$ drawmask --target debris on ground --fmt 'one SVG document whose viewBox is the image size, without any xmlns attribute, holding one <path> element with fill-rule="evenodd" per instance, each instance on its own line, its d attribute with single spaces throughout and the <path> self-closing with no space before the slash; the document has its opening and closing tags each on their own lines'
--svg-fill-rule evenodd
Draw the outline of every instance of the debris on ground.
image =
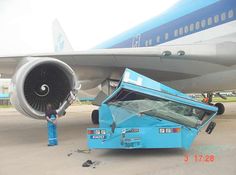
<svg viewBox="0 0 236 175">
<path fill-rule="evenodd" d="M 97 168 L 95 167 L 97 166 L 102 162 L 98 161 L 94 161 L 92 165 L 93 168 Z"/>
<path fill-rule="evenodd" d="M 97 167 L 100 163 L 100 161 L 96 161 L 89 160 L 85 161 L 82 165 L 82 167 L 89 167 L 96 168 L 96 165 Z"/>
<path fill-rule="evenodd" d="M 79 153 L 83 153 L 88 154 L 92 151 L 89 149 L 82 149 L 78 148 L 77 150 L 73 151 L 72 151 L 66 155 L 69 157 L 73 154 L 73 152 Z"/>
<path fill-rule="evenodd" d="M 89 167 L 94 163 L 90 160 L 85 161 L 82 165 L 82 167 Z"/>
<path fill-rule="evenodd" d="M 74 153 L 70 153 L 66 155 L 68 156 L 69 157 Z"/>
<path fill-rule="evenodd" d="M 89 149 L 78 149 L 74 152 L 80 153 L 84 153 L 88 154 L 92 151 Z"/>
</svg>

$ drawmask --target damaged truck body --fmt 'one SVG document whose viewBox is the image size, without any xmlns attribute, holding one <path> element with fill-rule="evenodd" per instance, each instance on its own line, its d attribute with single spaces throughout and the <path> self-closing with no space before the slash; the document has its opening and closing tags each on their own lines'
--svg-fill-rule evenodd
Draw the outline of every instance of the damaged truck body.
<svg viewBox="0 0 236 175">
<path fill-rule="evenodd" d="M 125 149 L 148 148 L 180 148 L 189 149 L 195 138 L 202 129 L 208 125 L 206 132 L 211 133 L 215 126 L 215 123 L 211 121 L 216 117 L 217 112 L 217 108 L 198 101 L 192 98 L 187 95 L 144 76 L 129 69 L 126 69 L 116 89 L 109 97 L 104 100 L 99 109 L 99 128 L 88 128 L 87 133 L 88 145 L 90 149 Z"/>
</svg>

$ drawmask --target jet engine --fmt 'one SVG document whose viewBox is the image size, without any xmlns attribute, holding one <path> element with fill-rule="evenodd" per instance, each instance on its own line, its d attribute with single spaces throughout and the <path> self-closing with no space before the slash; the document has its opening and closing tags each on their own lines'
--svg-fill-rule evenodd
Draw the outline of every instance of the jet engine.
<svg viewBox="0 0 236 175">
<path fill-rule="evenodd" d="M 17 71 L 13 77 L 10 89 L 11 102 L 19 112 L 27 116 L 37 119 L 45 119 L 45 114 L 46 106 L 49 102 L 54 109 L 58 109 L 68 97 L 73 90 L 77 88 L 77 78 L 73 70 L 65 63 L 59 60 L 53 58 L 43 57 L 35 58 L 29 57 L 24 60 L 18 67 Z"/>
</svg>

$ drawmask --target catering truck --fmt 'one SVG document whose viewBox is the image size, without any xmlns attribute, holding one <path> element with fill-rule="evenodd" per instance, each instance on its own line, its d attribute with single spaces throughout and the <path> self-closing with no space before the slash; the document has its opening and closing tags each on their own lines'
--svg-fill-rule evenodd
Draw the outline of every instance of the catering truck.
<svg viewBox="0 0 236 175">
<path fill-rule="evenodd" d="M 180 148 L 189 149 L 194 140 L 200 131 L 205 127 L 208 134 L 210 134 L 214 128 L 216 124 L 212 121 L 216 116 L 218 109 L 215 107 L 196 100 L 183 93 L 169 87 L 153 80 L 129 69 L 126 69 L 115 91 L 103 101 L 98 111 L 99 113 L 98 117 L 99 125 L 97 128 L 88 128 L 87 131 L 88 147 L 91 149 L 125 149 L 148 148 Z"/>
</svg>

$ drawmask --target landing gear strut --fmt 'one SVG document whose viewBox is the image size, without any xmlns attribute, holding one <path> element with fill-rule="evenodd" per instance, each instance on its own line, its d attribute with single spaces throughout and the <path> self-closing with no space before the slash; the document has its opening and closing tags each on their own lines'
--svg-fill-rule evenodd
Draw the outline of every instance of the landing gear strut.
<svg viewBox="0 0 236 175">
<path fill-rule="evenodd" d="M 205 98 L 207 98 L 207 102 L 209 105 L 213 105 L 218 108 L 218 110 L 217 115 L 221 115 L 225 112 L 225 108 L 223 104 L 222 103 L 218 103 L 214 104 L 212 103 L 212 99 L 214 94 L 212 93 L 207 93 L 207 96 L 206 96 L 203 94 L 202 94 L 205 100 Z M 219 97 L 223 98 L 220 94 Z"/>
<path fill-rule="evenodd" d="M 95 99 L 92 104 L 98 106 L 100 106 L 103 101 L 113 92 L 118 85 L 119 81 L 114 79 L 107 79 L 101 83 L 101 87 L 102 87 L 101 91 L 98 93 Z M 93 110 L 91 116 L 92 123 L 96 125 L 99 124 L 99 111 L 97 110 Z"/>
</svg>

